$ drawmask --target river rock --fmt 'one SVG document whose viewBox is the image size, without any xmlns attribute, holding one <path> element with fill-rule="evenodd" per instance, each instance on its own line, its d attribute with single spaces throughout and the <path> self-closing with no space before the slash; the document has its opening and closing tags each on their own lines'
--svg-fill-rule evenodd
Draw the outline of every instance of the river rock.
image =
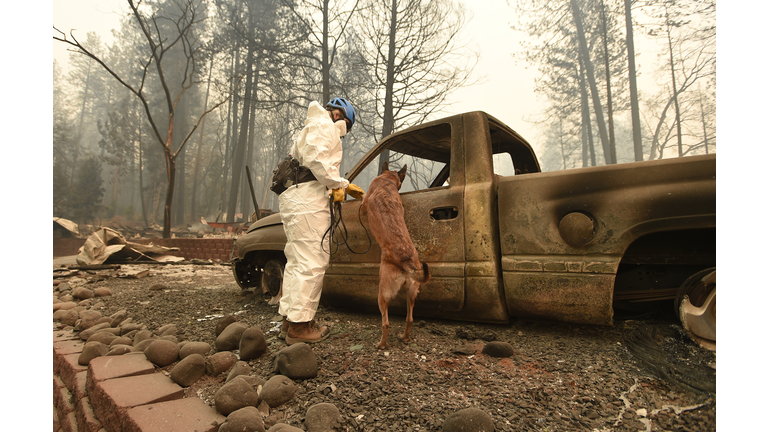
<svg viewBox="0 0 768 432">
<path fill-rule="evenodd" d="M 149 338 L 151 339 L 147 339 L 140 341 L 142 342 L 136 343 L 134 339 L 133 347 L 132 351 L 135 352 L 144 352 L 149 345 L 153 342 L 157 340 L 156 338 Z"/>
<path fill-rule="evenodd" d="M 139 330 L 134 336 L 133 338 L 134 342 L 134 346 L 144 340 L 151 338 L 156 338 L 154 334 L 149 330 Z"/>
<path fill-rule="evenodd" d="M 230 369 L 238 360 L 236 355 L 229 351 L 224 351 L 212 355 L 206 358 L 206 373 L 209 375 L 214 377 Z"/>
<path fill-rule="evenodd" d="M 203 356 L 208 355 L 212 349 L 209 343 L 203 342 L 188 342 L 181 346 L 179 356 L 183 359 L 192 354 L 199 354 Z"/>
<path fill-rule="evenodd" d="M 243 332 L 248 328 L 245 324 L 235 322 L 226 327 L 217 337 L 215 341 L 215 346 L 218 351 L 229 351 L 238 349 Z"/>
<path fill-rule="evenodd" d="M 95 333 L 87 339 L 86 343 L 88 342 L 97 341 L 102 343 L 108 346 L 110 346 L 113 341 L 119 337 L 107 332 L 98 332 Z"/>
<path fill-rule="evenodd" d="M 100 287 L 93 290 L 95 297 L 102 297 L 111 296 L 112 294 L 111 290 L 109 288 L 105 287 Z"/>
<path fill-rule="evenodd" d="M 77 299 L 83 300 L 93 298 L 95 294 L 92 290 L 82 287 L 77 287 L 79 288 L 75 288 L 72 292 L 72 296 Z"/>
<path fill-rule="evenodd" d="M 119 327 L 127 318 L 127 311 L 124 309 L 115 313 L 110 316 L 111 319 L 110 326 L 114 328 Z"/>
<path fill-rule="evenodd" d="M 119 328 L 105 327 L 106 328 L 101 328 L 95 333 L 109 333 L 115 335 L 116 337 L 120 336 L 121 332 Z"/>
<path fill-rule="evenodd" d="M 103 329 L 109 328 L 109 323 L 100 323 L 92 326 L 87 329 L 80 331 L 79 336 L 80 339 L 86 341 L 89 337 Z"/>
<path fill-rule="evenodd" d="M 146 329 L 144 325 L 137 323 L 127 323 L 123 322 L 120 326 L 121 331 L 121 335 L 126 335 L 134 331 L 138 332 Z"/>
<path fill-rule="evenodd" d="M 259 401 L 259 396 L 255 389 L 240 377 L 236 378 L 222 386 L 216 393 L 214 397 L 215 407 L 218 412 L 226 416 L 237 410 L 247 406 L 256 407 Z"/>
<path fill-rule="evenodd" d="M 80 330 L 85 330 L 96 325 L 102 316 L 99 312 L 91 310 L 84 310 L 80 315 Z"/>
<path fill-rule="evenodd" d="M 265 336 L 260 327 L 250 327 L 242 333 L 239 345 L 239 351 L 240 359 L 246 361 L 253 360 L 258 358 L 267 351 L 267 345 Z"/>
<path fill-rule="evenodd" d="M 121 355 L 126 354 L 132 352 L 132 346 L 123 344 L 117 344 L 115 345 L 111 345 L 110 344 L 108 353 L 105 355 L 110 356 Z"/>
<path fill-rule="evenodd" d="M 132 346 L 133 343 L 131 339 L 127 337 L 121 336 L 114 338 L 110 344 L 110 348 L 115 345 L 127 345 Z"/>
<path fill-rule="evenodd" d="M 266 382 L 267 381 L 262 378 L 257 376 L 245 375 L 239 375 L 237 376 L 245 380 L 254 388 L 258 388 L 259 386 L 263 386 Z"/>
<path fill-rule="evenodd" d="M 493 341 L 485 345 L 482 351 L 482 353 L 490 356 L 499 358 L 502 357 L 510 357 L 514 354 L 513 347 L 510 343 L 506 342 L 497 341 Z"/>
<path fill-rule="evenodd" d="M 309 432 L 333 432 L 338 424 L 340 417 L 340 411 L 336 406 L 330 403 L 319 403 L 310 407 L 306 412 L 305 423 Z"/>
<path fill-rule="evenodd" d="M 53 314 L 53 321 L 60 321 L 62 317 L 68 313 L 68 310 L 60 309 L 58 310 L 56 310 Z"/>
<path fill-rule="evenodd" d="M 487 413 L 477 408 L 466 408 L 453 413 L 448 416 L 443 423 L 442 432 L 495 432 L 495 426 L 493 420 Z"/>
<path fill-rule="evenodd" d="M 145 350 L 143 351 L 149 361 L 160 367 L 165 367 L 178 360 L 179 356 L 179 348 L 177 343 L 161 339 L 158 339 L 149 344 Z"/>
<path fill-rule="evenodd" d="M 237 322 L 237 318 L 231 314 L 220 319 L 217 323 L 215 329 L 215 334 L 217 337 L 231 324 Z"/>
<path fill-rule="evenodd" d="M 111 322 L 111 318 L 107 317 L 101 317 L 97 322 L 97 324 L 101 324 L 103 323 L 110 324 Z M 109 328 L 112 326 L 108 326 L 105 328 Z"/>
<path fill-rule="evenodd" d="M 279 351 L 275 357 L 274 366 L 274 371 L 293 379 L 306 379 L 316 377 L 318 372 L 318 363 L 315 355 L 310 346 L 306 343 L 300 342 L 287 347 Z"/>
<path fill-rule="evenodd" d="M 160 336 L 171 335 L 175 335 L 178 331 L 178 327 L 174 324 L 167 324 L 162 326 L 158 329 L 155 332 L 156 335 Z"/>
<path fill-rule="evenodd" d="M 140 330 L 133 330 L 129 332 L 125 333 L 121 331 L 121 337 L 126 337 L 131 339 L 132 341 L 135 334 Z"/>
<path fill-rule="evenodd" d="M 303 432 L 303 430 L 289 425 L 285 423 L 279 423 L 275 424 L 266 431 L 268 432 Z"/>
<path fill-rule="evenodd" d="M 262 417 L 257 408 L 248 405 L 247 407 L 241 408 L 228 415 L 224 423 L 221 424 L 218 430 L 220 432 L 265 432 L 265 429 Z"/>
<path fill-rule="evenodd" d="M 164 335 L 159 338 L 160 339 L 170 341 L 178 345 L 179 343 L 179 341 L 177 337 L 173 335 Z"/>
<path fill-rule="evenodd" d="M 54 311 L 61 310 L 67 310 L 75 308 L 78 305 L 74 302 L 64 302 L 62 301 L 61 303 L 57 303 L 53 305 L 53 309 Z"/>
<path fill-rule="evenodd" d="M 245 375 L 249 375 L 252 373 L 252 369 L 250 365 L 244 361 L 238 361 L 230 370 L 228 374 L 227 378 L 225 382 L 228 382 L 238 376 Z"/>
<path fill-rule="evenodd" d="M 78 364 L 84 366 L 89 365 L 90 361 L 96 357 L 103 356 L 107 354 L 109 350 L 108 346 L 100 342 L 94 341 L 85 344 L 81 353 L 78 359 Z"/>
<path fill-rule="evenodd" d="M 79 320 L 79 316 L 78 312 L 74 309 L 68 309 L 64 315 L 60 318 L 61 323 L 70 326 L 74 326 L 77 322 Z"/>
<path fill-rule="evenodd" d="M 182 387 L 188 387 L 193 384 L 205 374 L 205 358 L 199 354 L 194 353 L 187 356 L 174 366 L 170 373 L 170 378 Z"/>
<path fill-rule="evenodd" d="M 289 377 L 282 375 L 275 375 L 266 382 L 263 386 L 259 397 L 266 402 L 272 408 L 280 406 L 291 400 L 297 392 L 298 388 L 294 382 Z"/>
</svg>

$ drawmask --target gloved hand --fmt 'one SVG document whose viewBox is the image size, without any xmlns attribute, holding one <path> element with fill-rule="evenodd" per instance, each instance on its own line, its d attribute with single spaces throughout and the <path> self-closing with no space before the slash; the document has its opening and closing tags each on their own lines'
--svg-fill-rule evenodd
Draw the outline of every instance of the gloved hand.
<svg viewBox="0 0 768 432">
<path fill-rule="evenodd" d="M 345 193 L 343 188 L 336 188 L 338 189 L 333 189 L 332 192 L 333 202 L 343 202 L 345 199 L 346 194 Z"/>
<path fill-rule="evenodd" d="M 365 193 L 359 186 L 350 183 L 346 190 L 346 193 L 357 199 L 361 199 Z"/>
</svg>

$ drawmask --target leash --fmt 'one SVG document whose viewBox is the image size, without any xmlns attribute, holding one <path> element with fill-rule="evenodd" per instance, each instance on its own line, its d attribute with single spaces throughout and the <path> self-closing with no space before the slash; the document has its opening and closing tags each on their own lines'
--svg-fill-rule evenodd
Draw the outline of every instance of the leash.
<svg viewBox="0 0 768 432">
<path fill-rule="evenodd" d="M 369 244 L 365 251 L 361 252 L 355 251 L 348 243 L 348 232 L 342 217 L 341 206 L 341 202 L 334 202 L 331 195 L 330 202 L 331 224 L 324 234 L 322 239 L 323 249 L 324 247 L 326 235 L 329 235 L 329 249 L 333 249 L 333 245 L 337 246 L 335 250 L 324 251 L 330 255 L 335 254 L 338 250 L 339 246 L 344 245 L 354 254 L 366 254 L 370 249 L 372 242 L 368 231 L 363 224 L 361 212 L 362 204 L 358 209 L 358 216 L 360 224 L 366 234 Z M 340 241 L 334 241 L 334 233 L 339 233 Z M 338 231 L 339 227 L 341 227 L 342 231 Z"/>
</svg>

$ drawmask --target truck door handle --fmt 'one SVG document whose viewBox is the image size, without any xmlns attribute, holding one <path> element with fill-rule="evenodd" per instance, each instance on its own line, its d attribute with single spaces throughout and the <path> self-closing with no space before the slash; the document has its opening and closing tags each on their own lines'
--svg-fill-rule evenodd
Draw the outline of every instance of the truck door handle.
<svg viewBox="0 0 768 432">
<path fill-rule="evenodd" d="M 457 207 L 441 207 L 435 208 L 430 210 L 430 218 L 434 220 L 446 220 L 455 219 L 458 215 L 458 211 Z"/>
</svg>

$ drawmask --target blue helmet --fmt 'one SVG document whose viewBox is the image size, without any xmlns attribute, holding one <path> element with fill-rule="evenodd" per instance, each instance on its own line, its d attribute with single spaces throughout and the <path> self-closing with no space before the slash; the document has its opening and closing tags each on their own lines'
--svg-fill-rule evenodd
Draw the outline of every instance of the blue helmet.
<svg viewBox="0 0 768 432">
<path fill-rule="evenodd" d="M 326 109 L 331 108 L 337 108 L 344 112 L 345 117 L 350 121 L 347 128 L 347 131 L 351 130 L 351 129 L 355 122 L 355 111 L 351 103 L 347 99 L 339 97 L 335 97 L 330 100 L 325 106 Z"/>
</svg>

